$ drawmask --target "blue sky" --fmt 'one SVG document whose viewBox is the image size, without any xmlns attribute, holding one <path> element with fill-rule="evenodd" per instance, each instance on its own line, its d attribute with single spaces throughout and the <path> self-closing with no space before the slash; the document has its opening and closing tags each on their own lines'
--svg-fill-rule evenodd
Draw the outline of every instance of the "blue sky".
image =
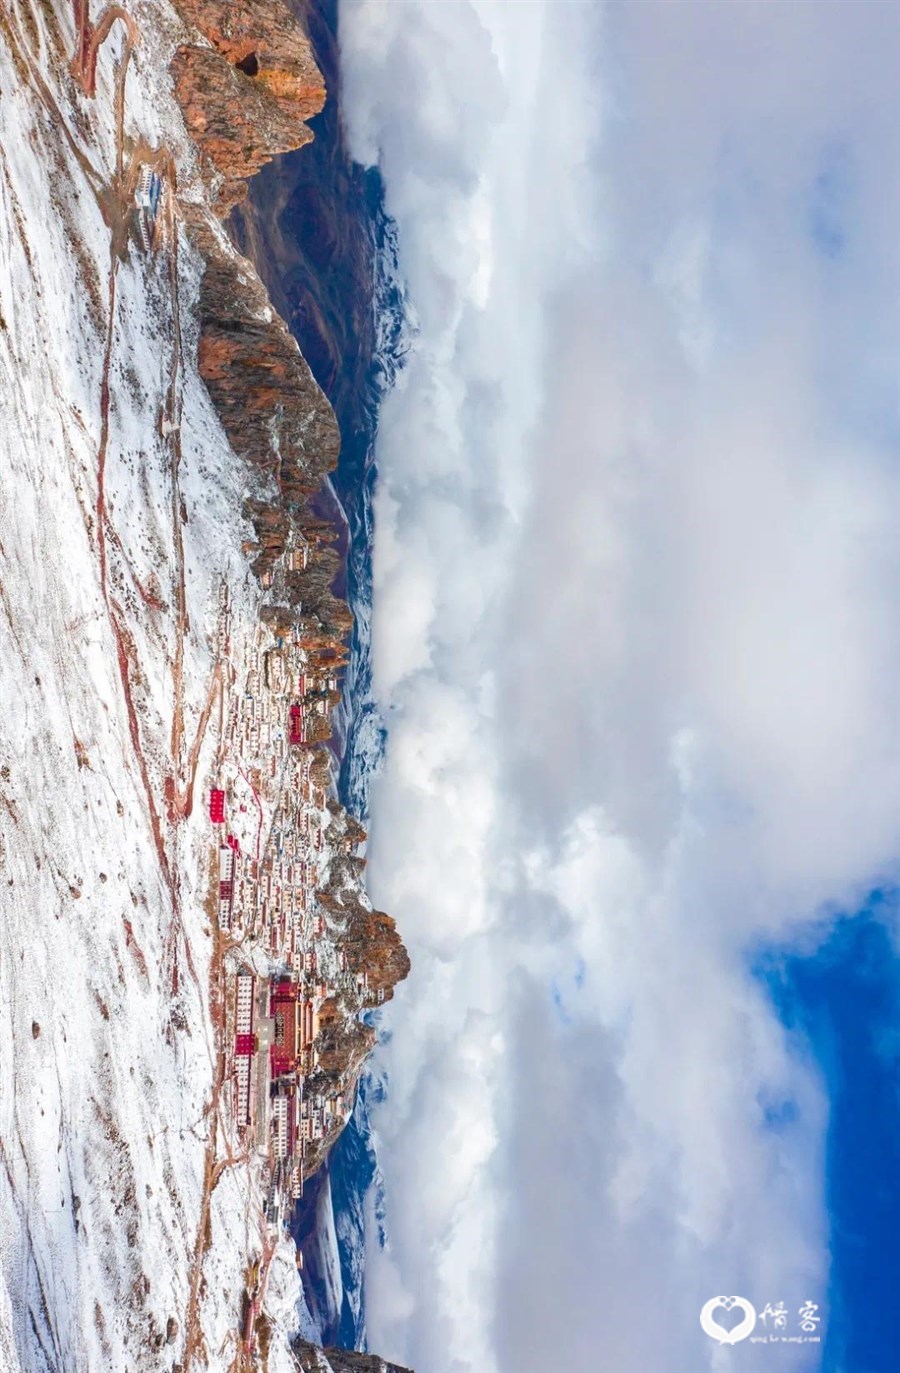
<svg viewBox="0 0 900 1373">
<path fill-rule="evenodd" d="M 900 975 L 890 930 L 897 927 L 897 893 L 875 893 L 860 913 L 838 920 L 821 949 L 812 957 L 770 958 L 760 967 L 786 1025 L 807 1039 L 827 1081 L 830 1104 L 825 1181 L 830 1229 L 831 1272 L 828 1288 L 827 1340 L 822 1367 L 829 1373 L 892 1373 L 900 1364 L 900 1331 L 891 1317 L 900 1283 L 900 1198 L 896 1184 L 900 1169 Z"/>
<path fill-rule="evenodd" d="M 382 173 L 410 310 L 408 364 L 380 411 L 373 575 L 373 683 L 390 730 L 383 770 L 372 786 L 369 869 L 372 898 L 399 919 L 414 970 L 385 1017 L 393 1034 L 380 1059 L 391 1089 L 372 1115 L 385 1184 L 387 1244 L 368 1255 L 369 1334 L 374 1348 L 431 1373 L 682 1373 L 736 1367 L 698 1326 L 702 1304 L 720 1291 L 829 1304 L 832 1234 L 854 1158 L 822 1045 L 829 1014 L 847 1036 L 871 993 L 848 981 L 841 1010 L 817 948 L 837 949 L 843 917 L 898 882 L 900 578 L 897 357 L 900 352 L 900 99 L 897 4 L 587 4 L 345 0 L 340 12 L 344 110 L 352 153 Z M 759 949 L 780 950 L 794 990 L 779 1006 L 751 967 Z M 802 996 L 810 1000 L 809 1036 L 779 1014 Z M 778 1373 L 807 1371 L 810 1352 L 786 1349 Z M 642 1319 L 649 1290 L 658 1319 Z"/>
</svg>

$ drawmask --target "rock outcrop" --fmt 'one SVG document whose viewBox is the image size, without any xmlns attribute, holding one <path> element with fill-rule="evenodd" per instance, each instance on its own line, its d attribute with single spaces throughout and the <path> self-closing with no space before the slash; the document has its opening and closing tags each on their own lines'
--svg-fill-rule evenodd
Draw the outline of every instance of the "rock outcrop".
<svg viewBox="0 0 900 1373">
<path fill-rule="evenodd" d="M 373 308 L 378 250 L 372 236 L 371 174 L 349 158 L 341 126 L 339 100 L 330 100 L 316 120 L 316 137 L 300 157 L 276 158 L 251 181 L 249 194 L 228 218 L 228 230 L 242 252 L 254 261 L 280 313 L 288 321 L 303 353 L 338 414 L 361 426 L 366 422 L 370 365 L 378 345 L 378 312 Z M 304 7 L 317 58 L 327 86 L 338 89 L 340 73 L 336 17 L 334 0 L 316 0 Z"/>
<path fill-rule="evenodd" d="M 224 213 L 246 196 L 246 180 L 278 154 L 303 146 L 313 137 L 305 122 L 322 109 L 326 92 L 308 40 L 290 9 L 280 0 L 175 0 L 175 6 L 196 40 L 180 45 L 171 63 L 175 89 L 189 129 L 207 163 L 221 177 L 217 198 L 219 213 Z"/>
<path fill-rule="evenodd" d="M 186 205 L 185 210 L 191 236 L 207 263 L 200 287 L 198 360 L 201 373 L 233 450 L 255 469 L 257 480 L 247 506 L 260 545 L 252 568 L 259 576 L 266 574 L 283 552 L 291 528 L 303 526 L 307 503 L 337 463 L 341 441 L 334 415 L 282 319 L 273 311 L 266 291 L 251 264 L 239 256 L 202 211 Z"/>
<path fill-rule="evenodd" d="M 185 203 L 181 206 L 190 236 L 205 261 L 200 297 L 199 368 L 233 449 L 254 468 L 256 479 L 245 506 L 256 536 L 251 565 L 261 581 L 269 577 L 293 530 L 312 531 L 319 522 L 307 505 L 337 461 L 341 441 L 333 412 L 285 324 L 275 310 L 253 264 L 234 250 L 205 204 Z M 308 40 L 283 0 L 253 0 L 237 7 L 226 0 L 177 0 L 176 8 L 200 41 L 179 46 L 171 63 L 175 90 L 187 125 L 199 147 L 216 214 L 221 217 L 246 193 L 246 180 L 275 155 L 306 144 L 312 136 L 304 121 L 323 107 L 325 89 Z M 335 649 L 349 634 L 353 621 L 346 604 L 329 591 L 340 561 L 320 544 L 308 568 L 288 575 L 284 600 L 289 614 L 302 603 L 314 636 Z"/>
<path fill-rule="evenodd" d="M 377 1355 L 333 1348 L 322 1349 L 303 1340 L 297 1339 L 292 1346 L 297 1368 L 301 1373 L 413 1373 L 413 1371 L 382 1359 Z"/>
<path fill-rule="evenodd" d="M 350 969 L 364 978 L 372 997 L 372 1004 L 379 1004 L 392 998 L 395 984 L 405 979 L 410 970 L 409 958 L 392 917 L 382 912 L 368 909 L 355 899 L 342 904 L 332 891 L 319 892 L 319 907 L 338 916 L 345 922 L 340 944 Z"/>
<path fill-rule="evenodd" d="M 342 978 L 320 1007 L 316 1042 L 317 1066 L 307 1080 L 307 1093 L 326 1097 L 341 1094 L 345 1101 L 351 1101 L 358 1077 L 377 1037 L 374 1027 L 359 1016 L 393 998 L 395 985 L 411 971 L 409 957 L 391 917 L 370 907 L 363 886 L 364 859 L 357 857 L 353 851 L 366 838 L 364 828 L 333 800 L 327 801 L 331 819 L 325 837 L 331 857 L 325 883 L 317 891 L 317 908 L 325 923 L 325 932 L 342 954 Z M 326 1156 L 344 1125 L 338 1118 L 320 1141 L 314 1143 L 307 1157 L 306 1176 L 311 1176 Z"/>
<path fill-rule="evenodd" d="M 341 441 L 332 410 L 251 263 L 236 252 L 205 205 L 182 204 L 187 230 L 206 263 L 200 289 L 198 358 L 200 371 L 232 447 L 254 472 L 244 510 L 254 527 L 255 543 L 247 548 L 254 573 L 267 586 L 293 532 L 316 537 L 308 567 L 286 573 L 265 613 L 268 619 L 301 628 L 312 657 L 320 665 L 343 666 L 353 619 L 346 603 L 330 589 L 342 563 L 309 505 L 337 461 Z M 226 213 L 245 188 L 246 180 L 270 157 L 306 142 L 311 136 L 303 121 L 322 107 L 324 86 L 307 40 L 282 0 L 236 6 L 216 0 L 179 0 L 177 10 L 203 41 L 180 46 L 171 64 L 176 90 L 187 124 L 201 148 L 218 216 Z M 314 738 L 326 740 L 331 731 L 326 724 L 315 726 Z"/>
</svg>

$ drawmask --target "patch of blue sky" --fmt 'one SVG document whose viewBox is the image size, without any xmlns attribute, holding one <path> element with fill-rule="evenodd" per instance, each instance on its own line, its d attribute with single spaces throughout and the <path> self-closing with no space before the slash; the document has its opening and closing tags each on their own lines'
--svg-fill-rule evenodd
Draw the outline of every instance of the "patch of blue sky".
<svg viewBox="0 0 900 1373">
<path fill-rule="evenodd" d="M 757 963 L 757 973 L 765 983 L 786 1029 L 803 1036 L 817 1060 L 831 1100 L 826 1152 L 826 1201 L 831 1234 L 831 1267 L 821 1373 L 896 1373 L 900 1366 L 900 1328 L 894 1316 L 900 1281 L 900 963 L 889 932 L 900 911 L 900 893 L 877 891 L 854 918 L 841 918 L 813 956 L 772 950 Z M 767 1123 L 777 1131 L 790 1123 L 791 1103 L 761 1103 Z"/>
<path fill-rule="evenodd" d="M 552 979 L 549 986 L 550 997 L 558 1020 L 565 1028 L 573 1023 L 573 1016 L 569 1007 L 570 1003 L 583 988 L 585 984 L 586 974 L 586 966 L 583 959 L 577 958 L 570 982 L 567 978 L 564 985 L 557 979 Z"/>
<path fill-rule="evenodd" d="M 562 993 L 559 986 L 555 980 L 550 983 L 550 994 L 552 1003 L 558 1019 L 563 1026 L 569 1026 L 572 1022 L 572 1018 L 565 1005 Z"/>
<path fill-rule="evenodd" d="M 852 206 L 853 192 L 852 158 L 847 147 L 834 143 L 823 151 L 819 170 L 813 181 L 809 199 L 808 215 L 809 231 L 815 247 L 826 257 L 834 261 L 843 254 L 849 239 L 848 221 Z"/>
<path fill-rule="evenodd" d="M 760 1096 L 759 1101 L 765 1127 L 778 1133 L 783 1133 L 798 1120 L 798 1110 L 797 1103 L 791 1099 L 773 1100 Z"/>
</svg>

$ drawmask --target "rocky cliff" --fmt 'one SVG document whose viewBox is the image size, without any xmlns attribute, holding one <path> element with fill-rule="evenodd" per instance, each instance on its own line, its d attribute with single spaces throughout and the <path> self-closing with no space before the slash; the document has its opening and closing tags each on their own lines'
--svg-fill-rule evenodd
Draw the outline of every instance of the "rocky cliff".
<svg viewBox="0 0 900 1373">
<path fill-rule="evenodd" d="M 199 368 L 233 449 L 254 467 L 257 479 L 247 502 L 259 546 L 253 565 L 256 573 L 262 577 L 281 554 L 292 526 L 302 526 L 307 502 L 336 464 L 341 440 L 332 411 L 282 320 L 273 310 L 264 287 L 250 263 L 236 254 L 204 211 L 189 205 L 186 210 L 191 236 L 207 263 L 200 289 L 198 358 Z"/>
<path fill-rule="evenodd" d="M 307 39 L 288 8 L 277 0 L 235 6 L 210 0 L 179 0 L 177 8 L 198 41 L 178 46 L 170 68 L 186 123 L 198 146 L 212 206 L 192 199 L 182 205 L 185 223 L 206 264 L 200 290 L 198 364 L 232 447 L 256 472 L 244 506 L 255 530 L 256 545 L 249 549 L 254 572 L 266 585 L 292 531 L 321 536 L 321 523 L 308 506 L 337 462 L 341 439 L 332 410 L 286 326 L 274 308 L 253 264 L 236 252 L 217 222 L 246 191 L 246 178 L 278 153 L 303 146 L 312 136 L 304 121 L 321 108 L 326 92 Z M 341 560 L 327 548 L 327 537 L 318 537 L 309 566 L 284 576 L 281 600 L 292 622 L 303 604 L 310 644 L 324 660 L 340 663 L 353 620 L 345 603 L 330 591 Z"/>
<path fill-rule="evenodd" d="M 294 1342 L 293 1349 L 298 1370 L 302 1373 L 413 1373 L 409 1370 L 388 1362 L 376 1355 L 330 1348 L 324 1350 L 305 1341 L 299 1340 Z"/>
<path fill-rule="evenodd" d="M 277 158 L 252 179 L 249 194 L 228 218 L 228 228 L 242 252 L 253 260 L 314 373 L 337 411 L 355 427 L 364 424 L 372 358 L 378 346 L 373 291 L 376 269 L 372 213 L 377 194 L 370 174 L 349 158 L 341 128 L 336 0 L 316 0 L 305 7 L 317 57 L 332 95 L 316 120 L 316 139 L 300 155 Z"/>
<path fill-rule="evenodd" d="M 171 63 L 176 92 L 189 130 L 207 163 L 221 176 L 216 199 L 220 211 L 226 211 L 246 195 L 246 180 L 277 154 L 302 146 L 313 137 L 304 121 L 321 109 L 325 99 L 324 85 L 308 41 L 288 7 L 279 0 L 243 0 L 239 5 L 227 0 L 176 0 L 176 8 L 191 31 L 191 40 L 179 46 Z"/>
</svg>

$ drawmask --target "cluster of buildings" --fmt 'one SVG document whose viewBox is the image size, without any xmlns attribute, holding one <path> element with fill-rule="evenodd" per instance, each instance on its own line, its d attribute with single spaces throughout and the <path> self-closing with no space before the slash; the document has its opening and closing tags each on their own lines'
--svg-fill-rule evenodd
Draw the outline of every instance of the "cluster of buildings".
<svg viewBox="0 0 900 1373">
<path fill-rule="evenodd" d="M 237 673 L 225 717 L 225 732 L 217 782 L 209 793 L 209 819 L 216 837 L 213 881 L 226 970 L 226 1042 L 233 1118 L 238 1134 L 263 1159 L 267 1177 L 266 1216 L 271 1225 L 279 1227 L 302 1187 L 304 1157 L 350 1109 L 341 1093 L 307 1090 L 320 1064 L 316 1046 L 322 1007 L 348 978 L 341 953 L 329 937 L 324 913 L 318 909 L 316 894 L 328 864 L 327 762 L 311 747 L 315 719 L 327 714 L 336 695 L 336 678 L 313 670 L 308 652 L 296 636 L 287 639 L 261 624 L 249 641 L 233 653 L 227 594 L 222 590 L 219 607 L 218 652 L 236 662 Z"/>
<path fill-rule="evenodd" d="M 275 973 L 261 977 L 245 964 L 234 978 L 233 1007 L 233 1111 L 239 1135 L 266 1160 L 268 1167 L 266 1218 L 272 1225 L 280 1225 L 293 1201 L 302 1194 L 304 1158 L 308 1147 L 323 1138 L 338 1118 L 343 1122 L 346 1112 L 343 1094 L 326 1095 L 306 1090 L 306 1079 L 315 1062 L 314 1042 L 319 1030 L 318 996 L 297 977 Z"/>
</svg>

